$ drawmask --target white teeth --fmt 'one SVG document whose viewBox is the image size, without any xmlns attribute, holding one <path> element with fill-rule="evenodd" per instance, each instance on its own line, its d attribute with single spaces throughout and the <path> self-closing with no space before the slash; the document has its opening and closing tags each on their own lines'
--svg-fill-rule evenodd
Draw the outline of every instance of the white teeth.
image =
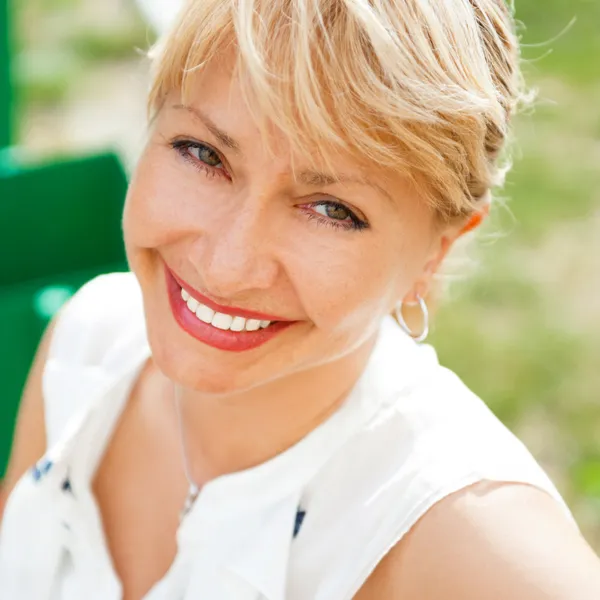
<svg viewBox="0 0 600 600">
<path fill-rule="evenodd" d="M 199 302 L 192 297 L 190 297 L 187 301 L 187 305 L 191 312 L 195 312 L 199 305 Z"/>
<path fill-rule="evenodd" d="M 198 318 L 205 323 L 210 324 L 215 313 L 215 311 L 206 306 L 200 303 L 195 313 Z"/>
<path fill-rule="evenodd" d="M 261 321 L 254 319 L 248 319 L 246 322 L 246 331 L 255 331 L 259 329 Z"/>
<path fill-rule="evenodd" d="M 233 321 L 233 316 L 222 313 L 217 312 L 213 317 L 211 324 L 215 327 L 223 330 L 227 330 L 230 328 Z"/>
<path fill-rule="evenodd" d="M 181 295 L 189 310 L 195 314 L 198 319 L 204 322 L 222 330 L 229 330 L 237 332 L 244 331 L 255 331 L 269 326 L 271 322 L 266 320 L 248 319 L 238 316 L 233 317 L 227 314 L 216 312 L 207 306 L 201 303 L 191 296 L 186 290 L 182 289 Z"/>
<path fill-rule="evenodd" d="M 234 317 L 230 327 L 231 332 L 232 331 L 237 331 L 235 332 L 243 331 L 245 328 L 246 323 L 246 319 L 242 317 L 238 316 Z"/>
</svg>

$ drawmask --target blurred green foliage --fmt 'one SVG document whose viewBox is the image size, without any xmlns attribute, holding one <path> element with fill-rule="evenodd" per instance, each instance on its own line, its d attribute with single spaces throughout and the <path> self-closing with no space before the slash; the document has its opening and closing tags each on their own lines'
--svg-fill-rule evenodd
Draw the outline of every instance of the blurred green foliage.
<svg viewBox="0 0 600 600">
<path fill-rule="evenodd" d="M 64 101 L 71 85 L 96 65 L 128 60 L 148 50 L 154 39 L 154 34 L 139 17 L 132 2 L 123 4 L 118 19 L 99 23 L 92 16 L 82 17 L 78 9 L 82 3 L 78 0 L 31 0 L 19 9 L 20 34 L 17 38 L 17 52 L 14 78 L 17 97 L 21 108 L 37 104 L 42 106 L 57 105 Z"/>
<path fill-rule="evenodd" d="M 524 49 L 526 58 L 547 54 L 538 66 L 540 73 L 559 75 L 563 80 L 576 84 L 587 85 L 598 80 L 598 66 L 597 61 L 600 54 L 600 38 L 598 31 L 600 24 L 600 1 L 592 0 L 517 0 L 515 1 L 517 18 L 527 27 L 522 41 L 527 45 Z"/>
<path fill-rule="evenodd" d="M 69 40 L 69 49 L 71 53 L 77 56 L 89 65 L 96 61 L 118 60 L 130 58 L 135 51 L 147 51 L 151 37 L 146 26 L 136 19 L 129 22 L 125 21 L 107 31 L 98 31 L 94 26 L 89 26 L 73 33 Z"/>
<path fill-rule="evenodd" d="M 433 340 L 443 363 L 452 368 L 531 449 L 557 482 L 591 544 L 600 551 L 600 378 L 598 364 L 600 357 L 600 238 L 600 20 L 600 3 L 596 0 L 516 0 L 517 16 L 527 27 L 520 27 L 525 71 L 529 85 L 538 90 L 534 110 L 518 117 L 514 167 L 500 196 L 507 199 L 506 206 L 498 206 L 490 222 L 484 228 L 474 257 L 480 265 L 475 275 L 451 289 L 451 298 L 438 312 Z"/>
</svg>

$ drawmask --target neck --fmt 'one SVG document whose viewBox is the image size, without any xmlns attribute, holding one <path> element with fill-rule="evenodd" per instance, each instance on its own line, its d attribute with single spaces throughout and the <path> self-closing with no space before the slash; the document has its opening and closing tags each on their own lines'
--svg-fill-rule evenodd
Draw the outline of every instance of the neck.
<svg viewBox="0 0 600 600">
<path fill-rule="evenodd" d="M 228 396 L 208 397 L 188 389 L 179 390 L 183 434 L 193 477 L 197 482 L 204 482 L 224 474 L 250 468 L 266 461 L 294 445 L 334 413 L 343 403 L 364 369 L 376 339 L 375 335 L 350 354 L 335 361 L 293 374 L 258 387 Z M 172 392 L 164 397 L 173 398 Z"/>
</svg>

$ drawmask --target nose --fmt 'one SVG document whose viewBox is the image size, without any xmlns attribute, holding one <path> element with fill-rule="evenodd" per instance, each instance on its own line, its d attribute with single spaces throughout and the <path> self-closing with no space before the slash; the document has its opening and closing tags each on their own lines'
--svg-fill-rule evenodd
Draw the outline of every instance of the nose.
<svg viewBox="0 0 600 600">
<path fill-rule="evenodd" d="M 226 299 L 238 297 L 244 292 L 255 289 L 267 289 L 273 286 L 279 269 L 277 260 L 272 251 L 272 238 L 269 232 L 270 225 L 267 214 L 259 207 L 246 207 L 235 211 L 225 211 L 203 228 L 190 248 L 189 259 L 198 274 L 208 293 Z"/>
</svg>

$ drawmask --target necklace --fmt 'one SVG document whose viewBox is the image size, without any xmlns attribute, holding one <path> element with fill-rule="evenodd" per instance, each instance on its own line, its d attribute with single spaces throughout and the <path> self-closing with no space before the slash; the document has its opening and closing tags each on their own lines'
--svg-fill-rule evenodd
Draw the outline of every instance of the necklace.
<svg viewBox="0 0 600 600">
<path fill-rule="evenodd" d="M 178 421 L 181 451 L 183 462 L 184 472 L 189 485 L 187 495 L 183 506 L 180 512 L 180 522 L 182 521 L 192 508 L 200 492 L 201 487 L 193 478 L 190 471 L 187 449 L 186 444 L 179 396 L 177 392 L 177 388 L 175 385 L 175 403 Z"/>
</svg>

